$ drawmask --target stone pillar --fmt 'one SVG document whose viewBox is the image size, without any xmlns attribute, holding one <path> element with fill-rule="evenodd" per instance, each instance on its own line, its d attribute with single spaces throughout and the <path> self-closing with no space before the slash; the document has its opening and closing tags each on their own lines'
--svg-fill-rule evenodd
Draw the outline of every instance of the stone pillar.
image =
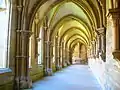
<svg viewBox="0 0 120 90">
<path fill-rule="evenodd" d="M 64 54 L 64 43 L 63 41 L 61 46 L 62 52 L 62 67 L 65 67 L 65 63 Z"/>
<path fill-rule="evenodd" d="M 91 43 L 92 47 L 91 49 L 92 51 L 91 55 L 92 53 L 92 58 L 95 58 L 95 42 L 94 39 Z"/>
<path fill-rule="evenodd" d="M 46 55 L 47 53 L 46 58 L 47 62 L 46 60 L 47 64 L 47 74 L 48 76 L 52 75 L 53 72 L 52 71 L 51 59 L 50 55 L 51 56 L 50 52 L 51 48 L 51 46 L 50 48 L 51 42 L 50 41 L 46 41 L 47 45 L 47 50 Z"/>
<path fill-rule="evenodd" d="M 63 68 L 62 67 L 62 60 L 61 62 L 62 56 L 61 57 L 62 53 L 61 55 L 62 52 L 62 47 L 59 43 L 60 47 L 59 45 L 59 69 Z"/>
<path fill-rule="evenodd" d="M 21 24 L 26 22 L 26 21 L 24 17 L 22 17 L 23 13 L 22 10 L 23 12 L 24 7 L 22 6 L 22 2 L 17 4 L 19 5 L 16 7 L 17 11 L 17 21 L 18 21 L 16 25 L 16 44 L 15 51 L 16 49 L 15 55 L 16 53 L 15 58 L 15 74 L 14 89 L 17 90 L 28 88 L 31 88 L 32 84 L 32 82 L 30 78 L 29 71 L 29 50 L 28 52 L 29 48 L 29 39 L 31 32 L 32 31 L 26 30 L 26 28 L 22 26 L 25 26 Z"/>
<path fill-rule="evenodd" d="M 98 35 L 97 40 L 97 52 L 96 57 L 99 58 L 99 54 L 101 51 L 101 35 Z"/>
<path fill-rule="evenodd" d="M 98 46 L 99 50 L 99 55 L 102 59 L 104 62 L 106 58 L 106 28 L 104 27 L 100 28 L 97 29 L 97 30 L 99 34 L 99 48 Z"/>
<path fill-rule="evenodd" d="M 112 45 L 113 52 L 112 52 L 115 59 L 116 59 L 120 60 L 120 7 L 115 7 L 117 8 L 111 9 L 109 10 L 109 14 L 108 18 L 110 19 L 111 17 L 113 24 L 113 38 L 112 36 L 113 40 L 113 47 Z M 117 5 L 117 4 L 116 3 L 116 5 Z M 119 4 L 119 6 L 120 6 L 120 5 Z"/>
<path fill-rule="evenodd" d="M 58 36 L 56 36 L 55 39 L 55 60 L 56 70 L 59 70 L 59 66 L 58 55 Z"/>
<path fill-rule="evenodd" d="M 79 42 L 79 58 L 81 58 L 81 44 Z"/>
<path fill-rule="evenodd" d="M 43 67 L 45 77 L 47 74 L 47 65 L 48 67 L 47 63 L 48 65 L 47 58 L 47 31 L 46 22 L 44 22 L 44 26 L 43 30 L 44 28 L 43 33 Z"/>
<path fill-rule="evenodd" d="M 63 50 L 64 52 L 63 56 L 65 64 L 66 65 L 67 64 L 66 61 L 66 48 L 64 46 Z"/>
<path fill-rule="evenodd" d="M 72 59 L 73 50 L 71 48 L 69 51 L 70 63 L 71 64 L 73 64 Z"/>
</svg>

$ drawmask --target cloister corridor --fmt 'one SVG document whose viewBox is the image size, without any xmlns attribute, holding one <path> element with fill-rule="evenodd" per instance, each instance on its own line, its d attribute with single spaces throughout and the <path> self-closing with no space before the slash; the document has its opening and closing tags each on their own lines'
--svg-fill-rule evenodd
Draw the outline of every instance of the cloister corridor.
<svg viewBox="0 0 120 90">
<path fill-rule="evenodd" d="M 49 76 L 45 77 L 41 80 L 34 83 L 33 84 L 33 88 L 29 90 L 102 90 L 102 89 L 100 85 L 90 69 L 88 65 L 82 65 L 76 64 L 78 65 L 72 65 L 68 67 L 63 69 L 64 70 L 59 71 L 54 74 L 52 75 L 54 76 Z"/>
<path fill-rule="evenodd" d="M 120 0 L 0 0 L 0 90 L 120 90 Z"/>
</svg>

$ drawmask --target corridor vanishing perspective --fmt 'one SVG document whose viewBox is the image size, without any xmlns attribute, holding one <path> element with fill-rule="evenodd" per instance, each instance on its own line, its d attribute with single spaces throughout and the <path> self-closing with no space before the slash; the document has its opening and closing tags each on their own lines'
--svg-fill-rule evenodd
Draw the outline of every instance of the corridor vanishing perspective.
<svg viewBox="0 0 120 90">
<path fill-rule="evenodd" d="M 33 86 L 32 90 L 102 90 L 101 86 L 100 85 L 94 76 L 92 72 L 88 66 L 86 65 L 74 65 L 70 66 L 64 69 L 63 70 L 56 73 L 52 76 L 46 77 L 41 80 L 36 82 L 36 83 L 33 84 Z"/>
<path fill-rule="evenodd" d="M 120 90 L 120 0 L 0 0 L 0 29 L 1 33 L 0 38 L 0 90 L 22 90 L 26 89 L 31 90 L 67 90 Z"/>
</svg>

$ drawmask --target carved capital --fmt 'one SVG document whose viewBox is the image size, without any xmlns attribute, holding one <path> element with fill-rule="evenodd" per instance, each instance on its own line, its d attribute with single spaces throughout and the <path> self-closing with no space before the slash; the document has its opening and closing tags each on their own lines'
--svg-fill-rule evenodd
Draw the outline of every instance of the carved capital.
<svg viewBox="0 0 120 90">
<path fill-rule="evenodd" d="M 102 28 L 98 28 L 97 31 L 100 36 L 102 33 L 102 35 L 105 34 L 105 27 L 100 27 Z"/>
<path fill-rule="evenodd" d="M 114 19 L 116 19 L 120 18 L 119 15 L 120 17 L 120 9 L 116 8 L 117 9 L 109 9 L 109 13 L 108 13 L 107 17 L 111 17 L 110 16 Z"/>
</svg>

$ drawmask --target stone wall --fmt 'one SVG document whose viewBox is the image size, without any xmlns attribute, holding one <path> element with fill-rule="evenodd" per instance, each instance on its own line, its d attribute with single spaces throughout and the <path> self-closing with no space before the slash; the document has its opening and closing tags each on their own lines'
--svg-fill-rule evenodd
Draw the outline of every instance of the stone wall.
<svg viewBox="0 0 120 90">
<path fill-rule="evenodd" d="M 104 90 L 105 80 L 105 62 L 99 58 L 94 59 L 92 58 L 90 59 L 89 57 L 88 64 L 92 71 L 94 75 L 98 81 L 101 85 L 103 89 Z"/>
<path fill-rule="evenodd" d="M 113 34 L 112 32 L 113 28 L 112 30 L 112 25 L 108 25 L 110 26 L 107 26 L 106 39 L 106 62 L 102 62 L 104 61 L 100 58 L 95 59 L 91 58 L 89 58 L 89 65 L 92 71 L 96 77 L 97 79 L 100 83 L 103 88 L 103 90 L 120 90 L 120 63 L 119 61 L 114 59 L 112 53 L 112 46 L 113 42 L 112 38 Z"/>
<path fill-rule="evenodd" d="M 112 25 L 108 25 L 107 27 L 106 40 L 106 73 L 105 71 L 106 75 L 106 87 L 105 85 L 106 89 L 106 90 L 110 90 L 108 89 L 113 90 L 119 90 L 120 88 L 120 77 L 119 79 L 120 73 L 120 68 L 119 61 L 114 59 L 112 53 L 112 46 L 113 42 L 112 38 L 113 34 L 112 31 L 113 33 L 112 29 L 113 31 Z"/>
</svg>

